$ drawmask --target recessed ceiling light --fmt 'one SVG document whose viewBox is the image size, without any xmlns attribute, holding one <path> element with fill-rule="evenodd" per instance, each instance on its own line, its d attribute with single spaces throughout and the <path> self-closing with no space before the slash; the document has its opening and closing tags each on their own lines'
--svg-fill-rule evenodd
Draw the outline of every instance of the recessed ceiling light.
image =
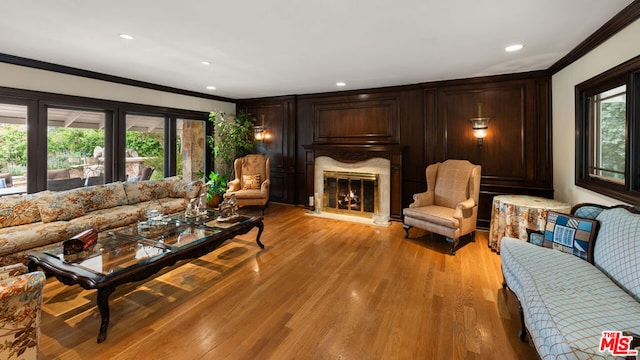
<svg viewBox="0 0 640 360">
<path fill-rule="evenodd" d="M 206 89 L 209 90 L 214 90 L 217 88 L 214 86 L 206 86 Z"/>
<path fill-rule="evenodd" d="M 524 47 L 523 46 L 522 44 L 516 44 L 508 46 L 505 49 L 505 51 L 510 52 L 512 52 L 520 50 Z"/>
<path fill-rule="evenodd" d="M 129 40 L 133 40 L 134 39 L 133 36 L 126 34 L 125 35 L 124 33 L 119 35 L 121 38 Z"/>
<path fill-rule="evenodd" d="M 336 86 L 341 87 L 347 86 L 346 85 L 346 83 L 344 82 L 338 82 L 337 81 Z"/>
<path fill-rule="evenodd" d="M 208 61 L 202 61 L 201 64 L 204 65 L 209 65 L 212 64 Z"/>
</svg>

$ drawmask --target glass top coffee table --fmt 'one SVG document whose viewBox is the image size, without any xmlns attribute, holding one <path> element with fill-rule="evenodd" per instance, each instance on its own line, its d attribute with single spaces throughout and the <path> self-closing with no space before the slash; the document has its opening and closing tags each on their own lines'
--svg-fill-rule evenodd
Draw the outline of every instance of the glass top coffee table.
<svg viewBox="0 0 640 360">
<path fill-rule="evenodd" d="M 100 330 L 97 339 L 98 343 L 103 342 L 106 338 L 109 321 L 109 311 L 108 298 L 118 285 L 143 280 L 155 274 L 165 267 L 173 265 L 180 260 L 197 258 L 211 252 L 219 247 L 227 240 L 246 233 L 255 227 L 259 229 L 255 241 L 261 249 L 265 247 L 259 240 L 264 228 L 261 216 L 248 216 L 242 215 L 229 219 L 219 219 L 216 212 L 208 211 L 206 215 L 188 219 L 181 213 L 166 217 L 152 226 L 143 222 L 116 230 L 99 233 L 96 244 L 76 254 L 65 255 L 62 245 L 40 252 L 27 255 L 30 271 L 39 267 L 48 274 L 52 274 L 60 281 L 66 285 L 78 284 L 85 289 L 94 289 L 98 290 L 97 303 L 101 316 Z"/>
</svg>

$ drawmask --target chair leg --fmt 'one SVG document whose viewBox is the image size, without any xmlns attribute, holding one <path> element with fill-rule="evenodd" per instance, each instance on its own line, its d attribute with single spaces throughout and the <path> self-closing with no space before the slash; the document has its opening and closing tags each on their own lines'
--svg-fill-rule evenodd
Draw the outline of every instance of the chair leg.
<svg viewBox="0 0 640 360">
<path fill-rule="evenodd" d="M 405 231 L 405 236 L 403 237 L 408 238 L 409 236 L 409 229 L 413 227 L 405 224 L 403 224 L 403 228 Z"/>
<path fill-rule="evenodd" d="M 458 238 L 454 238 L 446 237 L 447 242 L 451 243 L 451 247 L 450 254 L 455 256 L 455 248 L 458 243 L 459 243 L 459 239 Z"/>
</svg>

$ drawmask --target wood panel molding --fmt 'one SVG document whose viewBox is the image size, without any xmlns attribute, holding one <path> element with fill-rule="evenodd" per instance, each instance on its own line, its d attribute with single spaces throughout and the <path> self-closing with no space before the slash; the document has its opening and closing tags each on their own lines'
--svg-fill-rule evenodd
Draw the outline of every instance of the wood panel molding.
<svg viewBox="0 0 640 360">
<path fill-rule="evenodd" d="M 398 120 L 398 101 L 396 97 L 378 99 L 335 102 L 317 102 L 312 105 L 313 110 L 314 143 L 338 143 L 342 144 L 349 143 L 359 144 L 382 143 L 399 143 Z"/>
</svg>

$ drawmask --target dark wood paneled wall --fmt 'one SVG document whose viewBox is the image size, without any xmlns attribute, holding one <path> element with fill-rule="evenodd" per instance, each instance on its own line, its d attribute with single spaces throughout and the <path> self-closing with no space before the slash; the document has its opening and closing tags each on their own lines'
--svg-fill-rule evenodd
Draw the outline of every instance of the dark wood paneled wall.
<svg viewBox="0 0 640 360">
<path fill-rule="evenodd" d="M 393 190 L 401 192 L 402 206 L 407 206 L 412 200 L 412 194 L 426 190 L 425 169 L 428 164 L 452 158 L 466 159 L 482 166 L 481 196 L 478 222 L 480 227 L 488 229 L 493 195 L 502 194 L 525 194 L 552 197 L 551 128 L 550 105 L 550 75 L 546 72 L 530 73 L 447 81 L 378 89 L 306 95 L 268 99 L 243 100 L 238 106 L 247 109 L 261 120 L 261 115 L 265 114 L 265 126 L 273 137 L 267 142 L 267 154 L 272 157 L 272 177 L 280 177 L 272 191 L 272 199 L 290 203 L 307 204 L 309 182 L 305 174 L 305 166 L 309 160 L 303 146 L 317 144 L 374 145 L 378 144 L 397 145 L 403 149 L 402 156 L 401 186 Z M 479 103 L 482 107 L 482 117 L 490 117 L 488 133 L 481 147 L 473 136 L 470 118 L 477 117 Z"/>
<path fill-rule="evenodd" d="M 267 136 L 264 141 L 256 143 L 254 152 L 264 154 L 271 158 L 271 177 L 270 200 L 287 203 L 295 203 L 295 167 L 296 125 L 295 121 L 296 107 L 295 96 L 264 99 L 256 99 L 248 101 L 242 101 L 238 103 L 238 108 L 246 110 L 256 117 L 257 123 L 261 125 L 264 120 L 264 126 Z"/>
</svg>

